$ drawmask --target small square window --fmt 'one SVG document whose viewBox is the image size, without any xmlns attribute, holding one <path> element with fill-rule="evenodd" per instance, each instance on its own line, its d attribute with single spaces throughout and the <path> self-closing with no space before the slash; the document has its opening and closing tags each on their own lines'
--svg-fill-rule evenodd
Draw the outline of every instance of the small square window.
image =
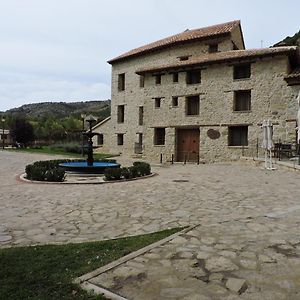
<svg viewBox="0 0 300 300">
<path fill-rule="evenodd" d="M 157 74 L 156 76 L 155 74 L 155 84 L 158 84 L 156 85 L 161 84 L 161 74 Z"/>
<path fill-rule="evenodd" d="M 201 70 L 190 70 L 192 71 L 187 71 L 186 74 L 186 83 L 189 84 L 196 84 L 201 82 Z"/>
<path fill-rule="evenodd" d="M 177 107 L 178 105 L 178 97 L 172 97 L 172 105 L 173 107 Z"/>
<path fill-rule="evenodd" d="M 199 96 L 190 96 L 186 98 L 186 115 L 199 115 Z"/>
<path fill-rule="evenodd" d="M 173 81 L 174 83 L 178 83 L 178 73 L 176 72 L 177 73 L 173 73 Z"/>
<path fill-rule="evenodd" d="M 251 64 L 245 64 L 241 65 L 235 65 L 233 68 L 233 78 L 236 79 L 250 78 L 251 74 Z"/>
<path fill-rule="evenodd" d="M 120 91 L 124 91 L 125 89 L 125 73 L 121 73 L 123 74 L 119 74 L 118 77 L 118 90 Z"/>
<path fill-rule="evenodd" d="M 155 98 L 155 108 L 160 108 L 161 106 L 161 98 Z"/>
<path fill-rule="evenodd" d="M 165 145 L 165 128 L 154 128 L 154 145 Z"/>
<path fill-rule="evenodd" d="M 234 94 L 234 108 L 233 106 L 234 111 L 250 111 L 251 109 L 251 90 L 241 90 L 239 91 L 235 91 Z"/>
<path fill-rule="evenodd" d="M 117 134 L 117 145 L 123 145 L 124 143 L 124 134 Z"/>
<path fill-rule="evenodd" d="M 185 61 L 188 60 L 190 56 L 188 55 L 184 56 L 180 56 L 177 58 L 181 61 Z"/>
<path fill-rule="evenodd" d="M 209 47 L 208 52 L 210 53 L 214 53 L 218 52 L 218 44 L 210 44 Z"/>
<path fill-rule="evenodd" d="M 232 126 L 228 127 L 228 145 L 231 146 L 248 146 L 248 126 Z"/>
</svg>

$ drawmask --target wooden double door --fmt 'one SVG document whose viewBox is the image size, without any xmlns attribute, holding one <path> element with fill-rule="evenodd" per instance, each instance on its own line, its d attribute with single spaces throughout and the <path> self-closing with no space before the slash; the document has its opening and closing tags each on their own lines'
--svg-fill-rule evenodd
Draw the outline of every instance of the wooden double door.
<svg viewBox="0 0 300 300">
<path fill-rule="evenodd" d="M 199 153 L 199 149 L 200 133 L 199 128 L 192 128 L 188 129 L 177 129 L 177 161 L 189 161 L 193 162 L 198 161 Z"/>
</svg>

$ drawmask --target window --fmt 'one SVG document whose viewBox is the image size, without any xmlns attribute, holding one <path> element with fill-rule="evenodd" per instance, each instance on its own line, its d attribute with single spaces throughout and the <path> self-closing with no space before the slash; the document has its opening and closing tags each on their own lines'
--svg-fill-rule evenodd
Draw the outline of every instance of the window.
<svg viewBox="0 0 300 300">
<path fill-rule="evenodd" d="M 247 146 L 248 144 L 248 126 L 231 126 L 229 127 L 228 128 L 228 145 L 231 146 Z"/>
<path fill-rule="evenodd" d="M 181 61 L 185 61 L 188 60 L 190 56 L 188 55 L 184 56 L 180 56 L 177 58 Z"/>
<path fill-rule="evenodd" d="M 186 115 L 199 115 L 199 97 L 198 95 L 196 96 L 190 96 L 186 98 Z"/>
<path fill-rule="evenodd" d="M 242 65 L 237 65 L 233 67 L 234 69 L 233 74 L 233 78 L 236 79 L 250 78 L 251 74 L 251 65 L 249 64 L 244 64 Z"/>
<path fill-rule="evenodd" d="M 178 72 L 174 73 L 173 74 L 173 81 L 174 83 L 178 83 Z"/>
<path fill-rule="evenodd" d="M 172 105 L 173 107 L 177 107 L 178 105 L 178 97 L 172 97 Z"/>
<path fill-rule="evenodd" d="M 104 141 L 103 138 L 103 134 L 98 134 L 97 137 L 97 145 L 103 145 Z"/>
<path fill-rule="evenodd" d="M 196 84 L 201 82 L 201 71 L 199 70 L 193 70 L 186 72 L 186 83 L 189 84 Z"/>
<path fill-rule="evenodd" d="M 143 106 L 140 106 L 139 109 L 139 125 L 143 125 L 143 119 L 144 111 Z"/>
<path fill-rule="evenodd" d="M 155 77 L 155 84 L 161 84 L 161 74 L 156 74 Z"/>
<path fill-rule="evenodd" d="M 160 108 L 161 106 L 161 98 L 155 98 L 155 108 Z"/>
<path fill-rule="evenodd" d="M 140 87 L 143 88 L 144 86 L 145 80 L 145 76 L 144 75 L 140 75 L 139 77 L 140 81 Z"/>
<path fill-rule="evenodd" d="M 124 143 L 124 134 L 117 134 L 117 145 L 123 145 Z"/>
<path fill-rule="evenodd" d="M 124 123 L 124 117 L 125 105 L 118 105 L 117 110 L 117 122 L 120 123 Z"/>
<path fill-rule="evenodd" d="M 121 73 L 123 74 L 119 74 L 118 77 L 118 90 L 120 91 L 124 91 L 125 89 L 125 73 Z"/>
<path fill-rule="evenodd" d="M 210 44 L 208 50 L 209 53 L 214 53 L 218 52 L 218 44 Z"/>
<path fill-rule="evenodd" d="M 165 145 L 165 128 L 155 128 L 154 131 L 154 145 Z"/>
<path fill-rule="evenodd" d="M 236 111 L 250 111 L 251 109 L 251 90 L 241 90 L 239 91 L 235 91 L 234 94 L 234 105 L 233 110 Z"/>
</svg>

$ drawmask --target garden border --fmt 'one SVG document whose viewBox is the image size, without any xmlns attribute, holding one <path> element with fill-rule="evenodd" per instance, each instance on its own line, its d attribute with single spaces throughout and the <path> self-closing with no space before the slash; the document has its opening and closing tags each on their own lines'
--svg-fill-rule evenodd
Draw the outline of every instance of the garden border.
<svg viewBox="0 0 300 300">
<path fill-rule="evenodd" d="M 131 181 L 135 181 L 138 180 L 145 179 L 158 175 L 158 173 L 152 173 L 148 175 L 132 178 L 128 179 L 112 180 L 108 181 L 90 182 L 80 182 L 82 181 L 69 182 L 65 181 L 61 182 L 39 181 L 30 180 L 26 178 L 26 173 L 23 173 L 16 176 L 16 180 L 20 182 L 32 184 L 63 184 L 72 185 L 70 184 L 77 185 L 95 185 L 100 184 L 119 183 Z M 78 177 L 79 179 L 85 176 L 83 176 L 82 177 Z M 92 177 L 90 178 L 94 178 L 96 177 Z M 89 178 L 87 177 L 85 177 L 85 178 Z"/>
</svg>

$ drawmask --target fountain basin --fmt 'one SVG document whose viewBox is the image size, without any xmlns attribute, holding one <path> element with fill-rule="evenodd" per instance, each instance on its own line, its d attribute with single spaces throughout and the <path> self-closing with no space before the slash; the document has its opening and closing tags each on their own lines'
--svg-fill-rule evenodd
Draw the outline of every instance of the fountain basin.
<svg viewBox="0 0 300 300">
<path fill-rule="evenodd" d="M 63 168 L 68 172 L 76 173 L 81 174 L 104 174 L 105 169 L 110 168 L 120 168 L 120 164 L 116 163 L 108 162 L 94 162 L 92 166 L 89 166 L 87 162 L 85 161 L 80 161 L 76 162 L 70 162 L 60 163 L 59 166 Z"/>
</svg>

